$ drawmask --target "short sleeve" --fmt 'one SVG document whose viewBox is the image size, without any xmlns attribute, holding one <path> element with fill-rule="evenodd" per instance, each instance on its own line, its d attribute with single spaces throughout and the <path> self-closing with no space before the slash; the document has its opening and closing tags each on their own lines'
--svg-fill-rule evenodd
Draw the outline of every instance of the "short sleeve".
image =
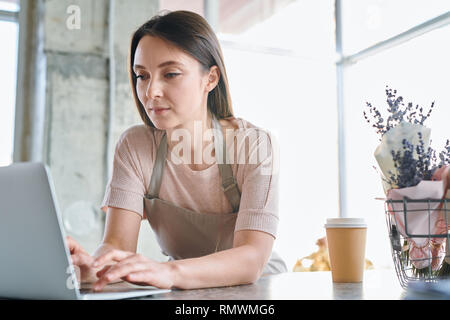
<svg viewBox="0 0 450 320">
<path fill-rule="evenodd" d="M 111 179 L 106 187 L 105 195 L 101 207 L 106 213 L 107 207 L 115 207 L 124 209 L 135 212 L 142 217 L 144 216 L 143 199 L 145 195 L 146 189 L 144 181 L 142 152 L 143 150 L 148 151 L 150 143 L 145 137 L 145 133 L 141 127 L 132 127 L 123 133 L 120 137 L 116 145 L 113 162 L 113 167 Z M 152 154 L 148 152 L 147 158 Z"/>
<path fill-rule="evenodd" d="M 275 239 L 278 226 L 279 218 L 278 209 L 279 187 L 279 154 L 277 146 L 273 141 L 273 137 L 266 131 L 259 129 L 256 131 L 258 136 L 248 147 L 248 156 L 244 165 L 244 179 L 241 188 L 241 200 L 235 228 L 235 231 L 244 230 L 256 230 L 265 232 L 271 234 Z"/>
</svg>

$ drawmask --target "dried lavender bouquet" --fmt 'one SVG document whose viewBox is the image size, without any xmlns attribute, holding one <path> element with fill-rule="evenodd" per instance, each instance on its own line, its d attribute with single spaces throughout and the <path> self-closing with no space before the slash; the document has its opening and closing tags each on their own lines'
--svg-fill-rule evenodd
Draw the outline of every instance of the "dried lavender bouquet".
<svg viewBox="0 0 450 320">
<path fill-rule="evenodd" d="M 435 184 L 431 186 L 427 181 L 433 180 L 434 173 L 440 168 L 450 164 L 450 141 L 447 140 L 445 147 L 438 155 L 431 145 L 431 130 L 423 125 L 430 116 L 434 107 L 434 101 L 426 113 L 422 107 L 409 102 L 405 104 L 402 97 L 397 95 L 397 91 L 386 86 L 386 92 L 389 115 L 385 121 L 380 112 L 367 101 L 368 112 L 364 111 L 364 116 L 367 122 L 375 128 L 380 137 L 380 144 L 375 151 L 375 156 L 381 171 L 383 187 L 387 197 L 392 199 L 415 193 L 411 191 L 425 191 L 422 196 L 426 198 L 427 191 L 429 199 L 435 197 L 437 193 L 432 190 L 440 187 Z M 408 258 L 412 257 L 413 268 L 417 274 L 427 269 L 431 262 L 434 271 L 443 259 L 436 259 L 437 254 L 443 257 L 443 238 L 433 239 L 437 243 L 428 243 L 428 239 L 413 238 L 409 243 L 409 247 L 405 253 Z M 423 229 L 424 221 L 419 215 L 414 215 L 414 220 L 408 220 L 408 225 L 417 230 Z M 400 224 L 397 226 L 406 239 L 402 215 L 395 215 Z M 425 214 L 422 218 L 426 218 Z"/>
</svg>

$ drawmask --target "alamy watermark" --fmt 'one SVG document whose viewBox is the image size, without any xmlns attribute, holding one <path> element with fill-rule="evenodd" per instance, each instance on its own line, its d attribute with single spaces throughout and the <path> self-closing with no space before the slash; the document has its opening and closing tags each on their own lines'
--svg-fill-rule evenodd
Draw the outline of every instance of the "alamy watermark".
<svg viewBox="0 0 450 320">
<path fill-rule="evenodd" d="M 69 15 L 66 20 L 66 27 L 70 30 L 77 30 L 81 29 L 81 8 L 77 5 L 69 5 L 66 10 L 66 13 Z"/>
<path fill-rule="evenodd" d="M 80 289 L 80 282 L 81 276 L 80 267 L 72 264 L 68 266 L 66 270 L 66 274 L 70 274 L 66 280 L 66 287 L 71 290 L 75 289 Z"/>
</svg>

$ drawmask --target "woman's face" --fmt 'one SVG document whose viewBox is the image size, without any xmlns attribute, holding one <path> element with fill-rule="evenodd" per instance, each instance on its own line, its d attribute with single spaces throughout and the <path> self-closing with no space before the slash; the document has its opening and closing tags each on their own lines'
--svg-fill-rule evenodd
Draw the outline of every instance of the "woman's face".
<svg viewBox="0 0 450 320">
<path fill-rule="evenodd" d="M 137 77 L 136 88 L 138 97 L 145 109 L 148 116 L 156 128 L 165 130 L 179 126 L 194 120 L 201 120 L 206 113 L 207 99 L 208 92 L 212 89 L 208 83 L 208 73 L 203 70 L 201 64 L 191 56 L 173 45 L 160 38 L 146 35 L 140 40 L 135 53 L 134 64 L 134 71 Z"/>
</svg>

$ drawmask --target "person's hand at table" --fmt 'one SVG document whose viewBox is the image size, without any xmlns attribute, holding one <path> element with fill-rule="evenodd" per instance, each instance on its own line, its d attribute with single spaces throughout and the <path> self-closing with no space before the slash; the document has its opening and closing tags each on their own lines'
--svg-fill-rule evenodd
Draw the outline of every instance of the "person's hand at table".
<svg viewBox="0 0 450 320">
<path fill-rule="evenodd" d="M 97 270 L 93 269 L 92 264 L 95 258 L 91 256 L 88 252 L 84 250 L 80 244 L 70 236 L 66 236 L 66 242 L 70 252 L 73 265 L 79 268 L 76 271 L 78 281 L 82 283 L 89 282 L 95 282 L 96 278 L 95 274 Z"/>
<path fill-rule="evenodd" d="M 112 250 L 96 258 L 93 264 L 94 268 L 103 268 L 96 273 L 98 279 L 93 286 L 94 291 L 100 291 L 109 283 L 116 282 L 120 279 L 135 284 L 153 286 L 160 288 L 165 288 L 169 289 L 173 287 L 174 279 L 174 273 L 173 266 L 169 263 L 156 262 L 136 253 L 119 250 Z M 112 261 L 117 262 L 113 265 L 105 265 Z"/>
<path fill-rule="evenodd" d="M 110 245 L 102 244 L 97 250 L 93 257 L 85 250 L 82 247 L 76 240 L 69 236 L 66 237 L 66 242 L 70 252 L 73 265 L 77 267 L 76 273 L 78 282 L 85 283 L 94 283 L 97 279 L 96 273 L 101 269 L 92 266 L 93 263 L 97 255 L 98 256 L 109 252 L 114 249 Z"/>
</svg>

